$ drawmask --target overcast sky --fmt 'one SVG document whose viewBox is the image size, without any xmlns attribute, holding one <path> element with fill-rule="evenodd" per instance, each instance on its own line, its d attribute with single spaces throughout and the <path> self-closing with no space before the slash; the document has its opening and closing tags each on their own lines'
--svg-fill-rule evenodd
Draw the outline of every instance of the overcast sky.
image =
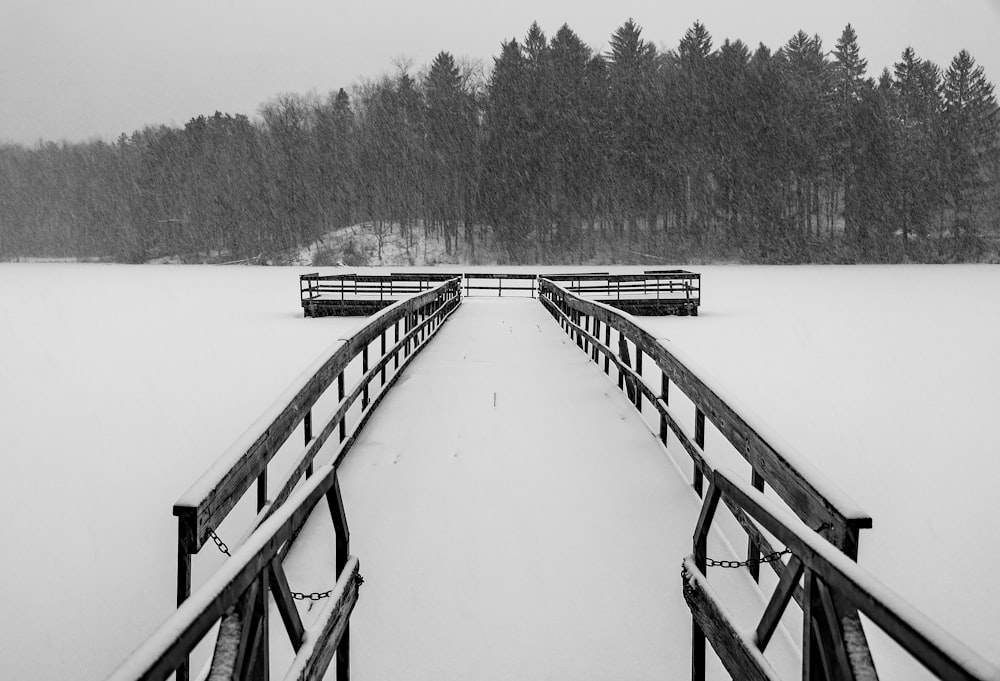
<svg viewBox="0 0 1000 681">
<path fill-rule="evenodd" d="M 1000 0 L 844 0 L 820 3 L 801 0 L 659 0 L 550 2 L 545 0 L 496 0 L 485 4 L 459 0 L 349 0 L 0 0 L 0 141 L 112 139 L 151 124 L 182 124 L 194 116 L 219 111 L 255 115 L 261 103 L 281 92 L 326 92 L 395 70 L 394 63 L 410 59 L 419 69 L 442 50 L 491 63 L 503 40 L 522 37 L 536 19 L 549 37 L 565 22 L 591 47 L 605 52 L 610 34 L 631 16 L 644 29 L 643 37 L 660 47 L 673 48 L 695 19 L 707 25 L 717 47 L 726 38 L 777 48 L 799 29 L 820 35 L 827 50 L 832 49 L 846 23 L 854 25 L 871 76 L 895 62 L 906 45 L 945 68 L 959 49 L 968 49 L 993 82 L 1000 81 Z"/>
</svg>

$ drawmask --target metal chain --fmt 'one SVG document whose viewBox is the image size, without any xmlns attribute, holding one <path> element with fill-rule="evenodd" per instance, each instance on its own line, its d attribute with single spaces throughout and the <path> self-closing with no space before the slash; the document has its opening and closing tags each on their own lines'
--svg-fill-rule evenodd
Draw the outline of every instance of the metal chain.
<svg viewBox="0 0 1000 681">
<path fill-rule="evenodd" d="M 310 593 L 294 592 L 289 593 L 294 600 L 302 600 L 317 601 L 331 596 L 332 590 L 321 592 L 314 592 Z M 209 536 L 213 541 L 221 553 L 225 554 L 226 556 L 231 557 L 230 551 L 226 543 L 211 529 L 209 529 Z M 356 578 L 357 585 L 360 586 L 364 581 L 360 574 Z"/>
<path fill-rule="evenodd" d="M 742 561 L 728 560 L 718 560 L 710 558 L 706 558 L 706 567 L 710 566 L 726 568 L 737 568 L 744 567 L 777 561 L 783 556 L 792 554 L 790 549 L 786 548 L 780 551 L 776 551 L 756 559 L 747 559 Z M 824 522 L 817 527 L 815 531 L 821 533 L 834 527 L 831 524 Z"/>
<path fill-rule="evenodd" d="M 229 557 L 232 557 L 228 547 L 224 541 L 211 529 L 209 529 L 209 536 L 213 541 L 216 545 L 220 552 L 224 554 Z"/>
<path fill-rule="evenodd" d="M 787 548 L 781 551 L 776 551 L 756 559 L 749 559 L 741 561 L 729 560 L 717 560 L 710 558 L 706 558 L 706 566 L 712 566 L 726 568 L 735 568 L 746 567 L 750 565 L 757 565 L 778 560 L 785 555 L 790 555 L 791 551 Z"/>
</svg>

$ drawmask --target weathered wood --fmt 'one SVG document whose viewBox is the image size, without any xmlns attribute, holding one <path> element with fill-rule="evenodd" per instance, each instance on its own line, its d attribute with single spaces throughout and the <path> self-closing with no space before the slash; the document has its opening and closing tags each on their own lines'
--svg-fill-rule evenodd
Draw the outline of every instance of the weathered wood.
<svg viewBox="0 0 1000 681">
<path fill-rule="evenodd" d="M 327 423 L 302 454 L 298 456 L 297 464 L 288 470 L 271 502 L 257 518 L 241 541 L 282 504 L 298 483 L 305 470 L 312 466 L 314 459 L 325 445 L 335 428 L 339 428 L 341 432 L 340 444 L 332 459 L 334 467 L 338 465 L 350 450 L 374 411 L 402 375 L 402 371 L 397 369 L 370 402 L 367 408 L 363 410 L 349 438 L 345 429 L 346 414 L 361 393 L 360 381 L 349 395 L 343 395 L 337 409 L 332 415 Z M 426 344 L 426 342 L 415 349 L 414 353 L 404 358 L 401 368 L 404 370 Z M 369 375 L 373 377 L 379 370 L 381 363 L 388 362 L 392 354 L 391 350 L 390 353 L 382 357 L 376 365 L 369 370 Z M 441 311 L 440 318 L 446 319 L 457 310 L 457 306 Z M 405 339 L 397 342 L 393 350 L 401 347 Z M 282 549 L 282 556 L 290 548 L 291 542 Z"/>
<path fill-rule="evenodd" d="M 784 544 L 820 579 L 831 589 L 837 599 L 842 599 L 870 619 L 922 664 L 939 677 L 947 679 L 1000 679 L 1000 668 L 987 661 L 927 618 L 829 543 L 819 534 L 779 507 L 745 482 L 726 471 L 716 471 L 715 479 L 724 497 L 731 499 Z M 863 644 L 855 625 L 845 626 L 846 618 L 840 617 L 840 631 L 857 677 L 868 672 L 857 668 L 864 660 L 854 655 Z"/>
<path fill-rule="evenodd" d="M 704 452 L 705 446 L 705 418 L 704 414 L 700 408 L 696 407 L 695 414 L 695 443 L 699 450 Z M 693 476 L 693 486 L 698 495 L 701 496 L 703 484 L 703 474 L 701 470 L 696 467 Z"/>
<path fill-rule="evenodd" d="M 196 553 L 207 539 L 209 530 L 220 523 L 266 466 L 270 459 L 326 389 L 362 349 L 398 318 L 435 299 L 438 291 L 432 290 L 392 305 L 362 327 L 349 341 L 330 351 L 299 377 L 287 391 L 255 423 L 174 505 L 174 512 L 188 527 L 181 537 L 187 552 Z M 458 279 L 440 285 L 447 290 L 458 288 Z"/>
<path fill-rule="evenodd" d="M 813 527 L 827 522 L 833 528 L 828 534 L 829 540 L 855 559 L 857 554 L 857 529 L 871 527 L 871 518 L 843 495 L 820 490 L 811 479 L 822 480 L 822 476 L 803 461 L 792 463 L 761 437 L 755 429 L 650 334 L 612 308 L 580 297 L 558 287 L 550 281 L 541 280 L 539 294 L 543 297 L 558 295 L 563 304 L 599 319 L 604 324 L 629 338 L 648 355 L 679 389 L 687 395 L 731 444 L 761 473 L 778 496 Z"/>
<path fill-rule="evenodd" d="M 683 561 L 682 572 L 683 595 L 692 613 L 694 621 L 711 644 L 729 674 L 740 681 L 779 681 L 779 678 L 762 653 L 743 634 L 736 626 L 733 619 L 696 566 L 694 557 L 690 556 Z"/>
<path fill-rule="evenodd" d="M 108 681 L 162 680 L 170 676 L 213 625 L 240 597 L 260 575 L 290 536 L 293 528 L 299 525 L 331 487 L 334 479 L 333 469 L 327 465 L 295 491 L 292 497 L 253 533 L 242 546 L 238 547 L 200 589 L 189 597 L 110 677 Z"/>
<path fill-rule="evenodd" d="M 765 649 L 796 589 L 803 572 L 804 566 L 798 558 L 793 556 L 790 560 L 766 608 L 756 629 L 754 643 L 761 651 Z"/>
<path fill-rule="evenodd" d="M 291 595 L 291 591 L 281 561 L 275 557 L 270 563 L 271 592 L 280 615 L 293 650 L 297 652 L 301 647 L 304 637 L 304 627 L 297 608 Z"/>
<path fill-rule="evenodd" d="M 347 629 L 350 615 L 358 599 L 358 587 L 359 567 L 357 558 L 351 556 L 347 563 L 326 606 L 319 616 L 319 624 L 307 631 L 304 644 L 297 654 L 286 676 L 286 681 L 320 681 L 324 676 L 343 636 Z M 344 677 L 338 672 L 338 680 Z"/>
</svg>

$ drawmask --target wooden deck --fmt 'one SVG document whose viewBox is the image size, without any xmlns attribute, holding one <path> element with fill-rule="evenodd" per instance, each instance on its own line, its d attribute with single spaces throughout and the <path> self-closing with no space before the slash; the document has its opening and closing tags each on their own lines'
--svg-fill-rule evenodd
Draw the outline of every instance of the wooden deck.
<svg viewBox="0 0 1000 681">
<path fill-rule="evenodd" d="M 638 274 L 611 274 L 606 272 L 560 273 L 469 272 L 463 273 L 395 273 L 384 275 L 341 274 L 333 275 L 306 274 L 300 276 L 300 299 L 305 317 L 340 316 L 370 316 L 401 299 L 425 291 L 450 279 L 459 279 L 464 296 L 522 296 L 535 297 L 543 280 L 553 281 L 570 291 L 637 316 L 697 316 L 701 301 L 700 275 L 682 270 L 656 270 Z"/>
</svg>

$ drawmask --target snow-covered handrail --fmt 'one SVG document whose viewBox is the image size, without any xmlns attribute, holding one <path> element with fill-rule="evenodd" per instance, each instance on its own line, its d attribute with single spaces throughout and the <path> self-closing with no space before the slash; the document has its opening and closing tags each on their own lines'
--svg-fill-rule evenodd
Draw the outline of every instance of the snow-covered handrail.
<svg viewBox="0 0 1000 681">
<path fill-rule="evenodd" d="M 347 453 L 375 408 L 398 379 L 402 370 L 436 333 L 442 324 L 461 302 L 460 278 L 437 283 L 433 289 L 395 303 L 375 315 L 349 339 L 339 341 L 322 354 L 174 504 L 173 511 L 178 518 L 178 549 L 177 600 L 179 607 L 191 593 L 192 556 L 198 552 L 238 502 L 256 482 L 258 515 L 247 530 L 244 540 L 285 502 L 301 479 L 312 475 L 314 459 L 335 431 L 339 433 L 340 447 L 333 462 L 335 467 Z M 305 442 L 270 499 L 267 494 L 268 463 L 301 425 Z M 334 413 L 322 427 L 313 429 L 312 407 L 335 384 L 338 403 Z M 358 380 L 350 389 L 346 386 L 345 369 L 360 363 Z M 361 411 L 352 430 L 348 432 L 347 413 L 360 399 Z M 186 681 L 186 667 L 178 673 L 178 681 Z M 373 345 L 378 356 L 374 364 L 369 360 Z M 290 543 L 282 549 L 282 556 L 288 549 Z"/>
<path fill-rule="evenodd" d="M 762 655 L 778 622 L 802 581 L 804 681 L 877 678 L 858 612 L 867 617 L 938 678 L 974 681 L 1000 681 L 1000 669 L 951 635 L 829 543 L 820 534 L 733 473 L 720 468 L 712 475 L 694 538 L 694 553 L 684 560 L 682 575 L 684 594 L 695 620 L 693 680 L 704 679 L 704 636 L 708 638 L 733 678 L 775 678 L 774 672 Z M 747 513 L 792 553 L 787 568 L 751 637 L 745 634 L 720 603 L 706 578 L 706 546 L 708 531 L 720 500 Z"/>
<path fill-rule="evenodd" d="M 827 539 L 850 557 L 856 559 L 860 529 L 871 527 L 871 518 L 853 501 L 804 458 L 785 447 L 778 449 L 760 435 L 763 428 L 752 423 L 720 397 L 718 393 L 669 351 L 654 337 L 635 323 L 630 315 L 607 305 L 574 294 L 550 280 L 540 281 L 540 298 L 596 363 L 599 355 L 604 355 L 604 369 L 608 374 L 613 363 L 618 371 L 619 386 L 626 389 L 640 411 L 645 398 L 660 414 L 660 437 L 665 442 L 668 431 L 675 434 L 695 463 L 694 487 L 701 493 L 703 474 L 712 467 L 703 454 L 706 417 L 752 466 L 754 483 L 761 489 L 766 482 L 804 522 L 814 527 L 825 527 Z M 679 420 L 668 407 L 670 384 L 680 389 L 695 404 L 695 431 L 693 439 L 679 426 Z M 649 357 L 659 368 L 662 379 L 659 394 L 642 379 L 643 357 Z M 758 531 L 751 542 L 758 548 L 765 546 L 766 539 Z M 616 336 L 617 354 L 612 345 L 612 335 Z M 752 526 L 744 525 L 748 532 L 753 532 Z"/>
<path fill-rule="evenodd" d="M 162 681 L 174 674 L 186 676 L 188 655 L 215 624 L 221 620 L 210 671 L 210 678 L 248 679 L 268 679 L 267 612 L 269 594 L 273 596 L 293 649 L 298 653 L 291 667 L 297 678 L 312 680 L 322 679 L 335 651 L 337 655 L 338 679 L 347 673 L 346 633 L 349 618 L 357 600 L 360 581 L 358 559 L 349 555 L 349 538 L 335 467 L 327 464 L 292 494 L 287 503 L 263 523 L 208 580 L 200 589 L 189 598 L 121 664 L 107 681 Z M 281 560 L 281 550 L 324 496 L 329 504 L 336 532 L 336 586 L 331 590 L 329 602 L 315 625 L 305 629 L 288 586 Z"/>
</svg>

